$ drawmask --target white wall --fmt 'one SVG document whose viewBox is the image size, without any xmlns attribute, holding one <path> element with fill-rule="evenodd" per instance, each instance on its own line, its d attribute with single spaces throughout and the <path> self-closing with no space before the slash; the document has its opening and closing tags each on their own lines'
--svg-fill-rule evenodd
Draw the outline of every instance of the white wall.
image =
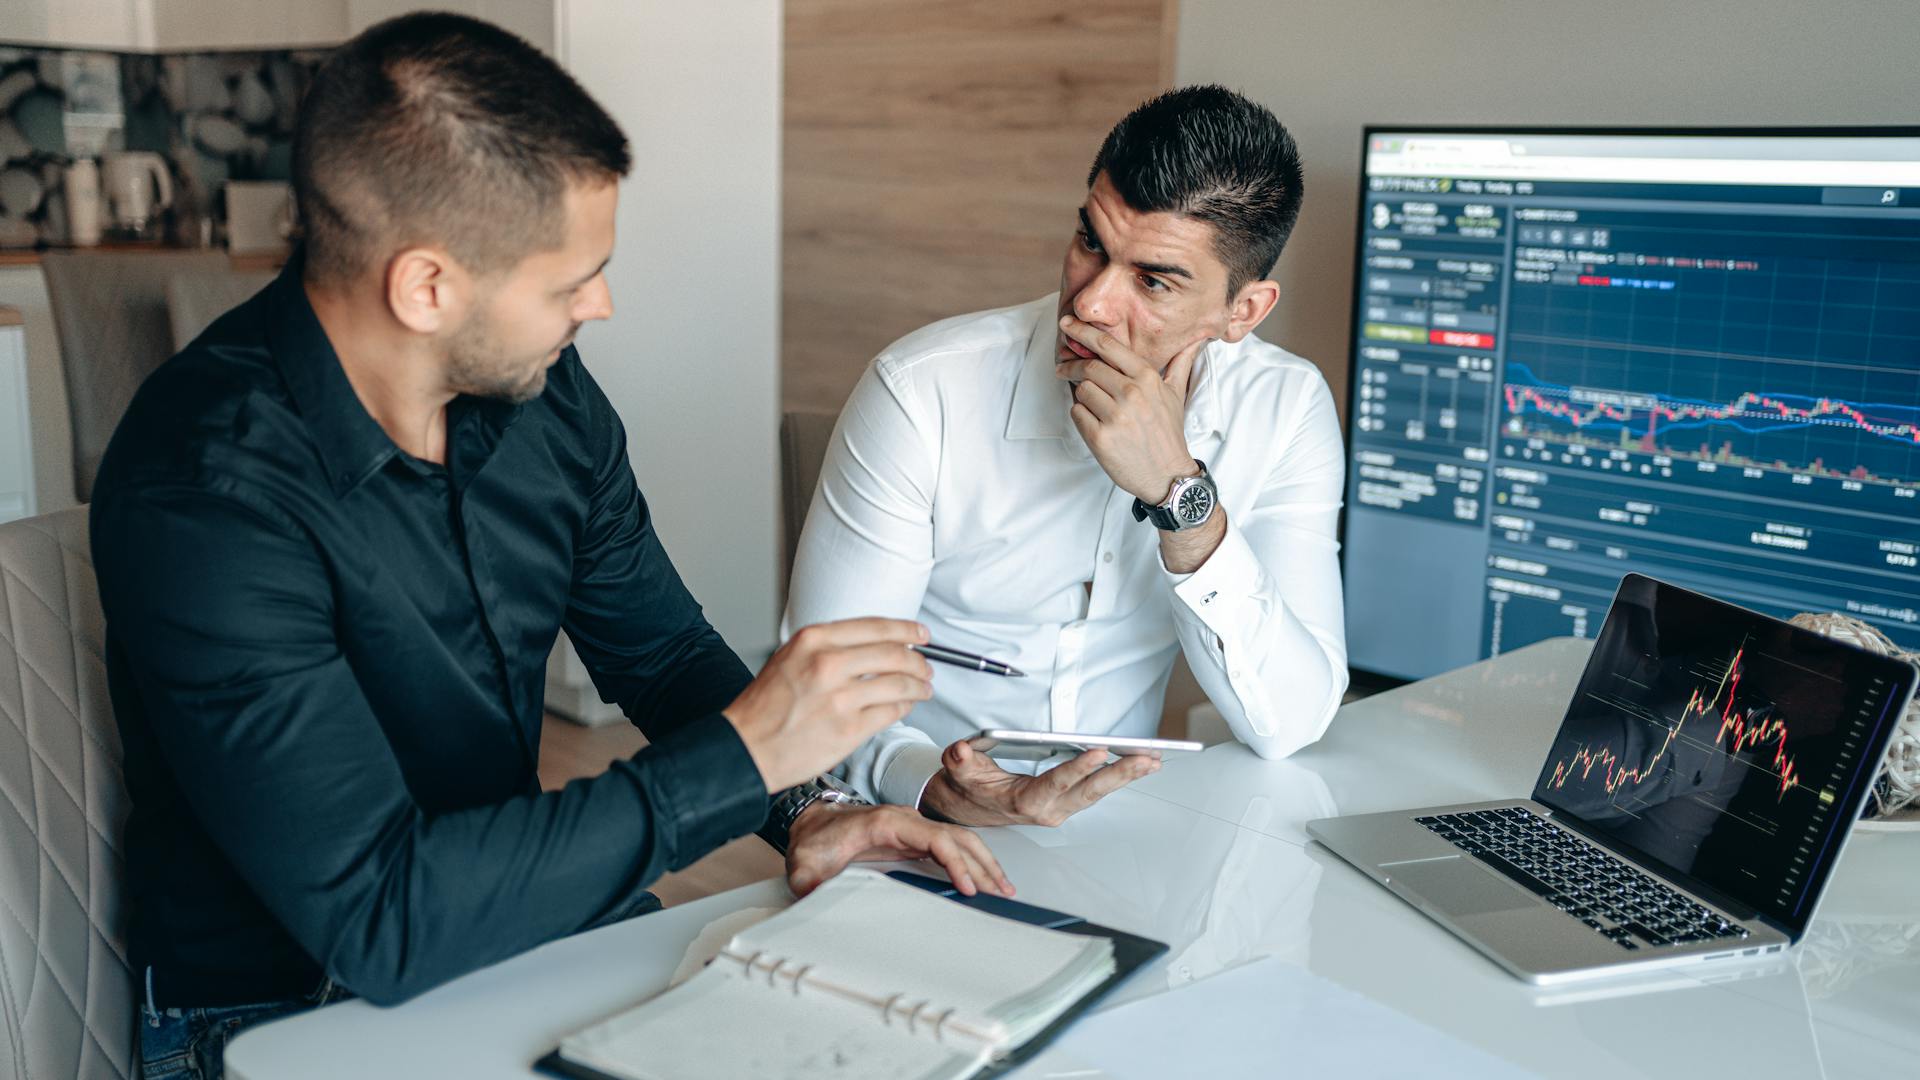
<svg viewBox="0 0 1920 1080">
<path fill-rule="evenodd" d="M 355 34 L 379 21 L 415 10 L 432 10 L 455 11 L 490 21 L 521 36 L 543 50 L 553 54 L 557 10 L 566 0 L 439 0 L 422 3 L 417 0 L 344 0 L 346 31 L 341 38 Z"/>
<path fill-rule="evenodd" d="M 716 628 L 754 666 L 775 643 L 778 604 L 776 523 L 782 6 L 779 0 L 721 0 L 703 5 L 660 0 L 561 0 L 557 53 L 568 68 L 623 126 L 634 147 L 635 171 L 622 190 L 616 252 L 608 274 L 616 310 L 612 320 L 582 328 L 578 348 L 626 422 L 633 464 L 668 552 Z"/>
<path fill-rule="evenodd" d="M 152 30 L 150 5 L 156 0 L 0 0 L 0 40 L 29 44 L 116 49 L 131 49 L 145 47 L 142 42 L 150 38 Z"/>
<path fill-rule="evenodd" d="M 99 48 L 125 51 L 254 48 L 336 43 L 346 37 L 348 0 L 0 0 L 0 40 L 58 46 Z"/>
<path fill-rule="evenodd" d="M 133 0 L 137 12 L 144 7 L 151 36 L 142 46 L 162 50 L 237 49 L 336 44 L 347 37 L 347 0 Z"/>
<path fill-rule="evenodd" d="M 1282 301 L 1260 334 L 1320 363 L 1344 398 L 1361 126 L 1365 124 L 1738 125 L 1914 124 L 1915 46 L 1920 40 L 1920 4 L 1905 0 L 1701 0 L 1642 0 L 1499 2 L 1495 0 L 1190 0 L 1180 5 L 1176 74 L 1178 83 L 1220 82 L 1272 107 L 1299 140 L 1307 168 L 1305 211 L 1281 263 Z"/>
</svg>

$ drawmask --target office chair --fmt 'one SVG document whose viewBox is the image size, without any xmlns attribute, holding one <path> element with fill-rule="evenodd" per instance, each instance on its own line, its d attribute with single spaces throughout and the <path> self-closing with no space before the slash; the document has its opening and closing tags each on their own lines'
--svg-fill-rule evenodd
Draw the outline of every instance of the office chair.
<svg viewBox="0 0 1920 1080">
<path fill-rule="evenodd" d="M 128 806 L 121 770 L 121 745 L 109 703 L 104 658 L 104 626 L 88 544 L 85 506 L 0 525 L 0 1080 L 131 1080 L 138 1072 L 135 1044 L 137 1002 L 127 958 L 123 913 L 121 837 Z"/>
</svg>

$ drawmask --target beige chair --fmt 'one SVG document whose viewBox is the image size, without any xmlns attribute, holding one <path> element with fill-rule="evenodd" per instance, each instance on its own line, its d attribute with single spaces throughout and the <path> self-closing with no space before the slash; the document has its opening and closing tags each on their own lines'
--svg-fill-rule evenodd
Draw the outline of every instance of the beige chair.
<svg viewBox="0 0 1920 1080">
<path fill-rule="evenodd" d="M 122 781 L 120 740 L 110 712 L 103 655 L 103 622 L 88 545 L 86 507 L 0 525 L 0 1080 L 125 1080 L 137 1074 L 135 1047 L 137 1004 L 125 944 L 120 840 L 129 802 Z"/>
<path fill-rule="evenodd" d="M 783 414 L 780 433 L 782 498 L 786 567 L 790 574 L 803 524 L 817 486 L 824 459 L 836 422 L 836 414 L 807 411 L 788 411 Z"/>
<path fill-rule="evenodd" d="M 166 282 L 165 294 L 173 352 L 182 350 L 219 317 L 252 297 L 277 277 L 272 271 L 239 271 L 224 267 L 214 272 L 185 273 Z"/>
<path fill-rule="evenodd" d="M 42 256 L 42 267 L 58 336 L 71 416 L 76 498 L 86 502 L 105 447 L 141 382 L 174 351 L 167 307 L 166 282 L 179 276 L 230 273 L 228 256 L 220 252 L 48 252 Z"/>
</svg>

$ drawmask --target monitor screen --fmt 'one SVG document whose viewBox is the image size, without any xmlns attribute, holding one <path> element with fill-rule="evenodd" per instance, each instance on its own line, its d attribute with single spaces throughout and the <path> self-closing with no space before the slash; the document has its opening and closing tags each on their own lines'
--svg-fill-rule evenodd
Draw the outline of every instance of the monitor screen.
<svg viewBox="0 0 1920 1080">
<path fill-rule="evenodd" d="M 1622 574 L 1636 570 L 1774 615 L 1837 610 L 1868 621 L 1908 648 L 1920 648 L 1920 131 L 1553 133 L 1368 129 L 1365 145 L 1348 413 L 1350 450 L 1344 541 L 1349 654 L 1355 668 L 1403 678 L 1420 678 L 1552 636 L 1595 634 Z"/>
<path fill-rule="evenodd" d="M 1910 666 L 1636 574 L 1625 576 L 1532 796 L 1667 869 L 1689 876 L 1800 933 L 1910 693 L 1915 674 Z"/>
</svg>

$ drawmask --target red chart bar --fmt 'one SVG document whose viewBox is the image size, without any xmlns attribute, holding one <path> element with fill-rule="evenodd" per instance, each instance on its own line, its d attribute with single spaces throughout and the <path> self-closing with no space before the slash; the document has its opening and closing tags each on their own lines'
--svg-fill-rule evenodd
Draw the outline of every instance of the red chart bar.
<svg viewBox="0 0 1920 1080">
<path fill-rule="evenodd" d="M 1495 335 L 1436 329 L 1431 329 L 1429 333 L 1429 340 L 1431 344 L 1453 347 L 1489 350 L 1494 347 Z"/>
</svg>

